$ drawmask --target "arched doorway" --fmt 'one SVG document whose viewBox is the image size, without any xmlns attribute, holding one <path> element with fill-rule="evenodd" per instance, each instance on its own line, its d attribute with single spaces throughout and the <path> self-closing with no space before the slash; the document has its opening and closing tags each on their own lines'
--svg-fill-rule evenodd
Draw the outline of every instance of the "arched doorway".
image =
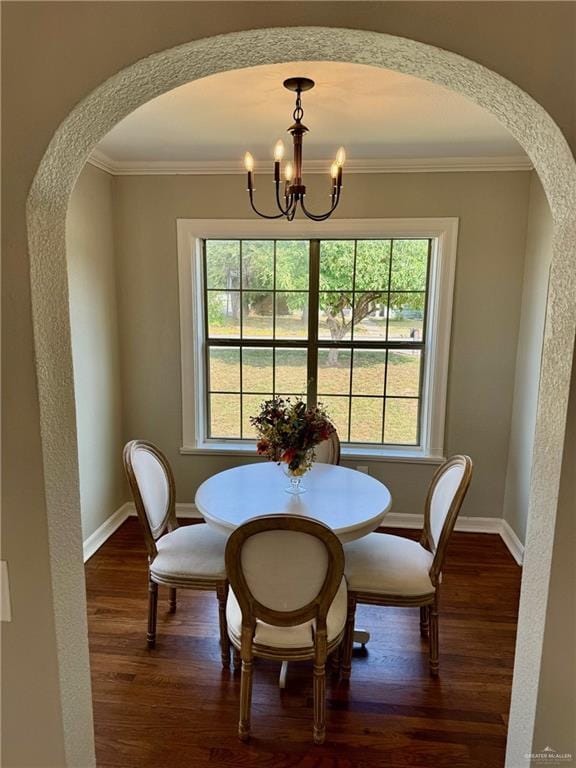
<svg viewBox="0 0 576 768">
<path fill-rule="evenodd" d="M 374 32 L 317 27 L 252 30 L 196 41 L 143 59 L 103 83 L 73 110 L 55 134 L 40 165 L 28 198 L 28 223 L 37 372 L 41 412 L 43 457 L 47 506 L 52 580 L 66 746 L 69 763 L 88 764 L 91 758 L 91 715 L 82 568 L 77 455 L 66 268 L 65 223 L 68 199 L 78 174 L 92 148 L 115 124 L 141 104 L 189 81 L 231 69 L 298 60 L 342 61 L 386 68 L 435 82 L 469 98 L 493 114 L 512 133 L 530 157 L 542 181 L 552 212 L 555 230 L 542 364 L 530 503 L 530 523 L 527 542 L 508 748 L 508 755 L 529 752 L 536 701 L 563 442 L 576 315 L 576 165 L 561 132 L 545 110 L 511 82 L 469 60 L 422 43 Z"/>
</svg>

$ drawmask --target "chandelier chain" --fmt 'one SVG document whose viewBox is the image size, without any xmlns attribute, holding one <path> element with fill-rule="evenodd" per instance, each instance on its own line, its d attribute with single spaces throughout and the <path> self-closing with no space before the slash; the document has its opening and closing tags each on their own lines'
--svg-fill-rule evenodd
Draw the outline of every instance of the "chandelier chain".
<svg viewBox="0 0 576 768">
<path fill-rule="evenodd" d="M 295 108 L 293 112 L 293 118 L 295 122 L 299 122 L 303 119 L 304 111 L 301 105 L 301 92 L 297 90 L 296 104 Z"/>
</svg>

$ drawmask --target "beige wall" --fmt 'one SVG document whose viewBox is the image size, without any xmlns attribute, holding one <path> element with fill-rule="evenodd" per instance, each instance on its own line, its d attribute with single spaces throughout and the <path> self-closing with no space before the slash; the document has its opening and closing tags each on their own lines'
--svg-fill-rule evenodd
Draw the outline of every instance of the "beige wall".
<svg viewBox="0 0 576 768">
<path fill-rule="evenodd" d="M 548 745 L 559 752 L 572 754 L 572 761 L 576 761 L 576 567 L 576 364 L 573 368 L 567 427 L 564 450 L 562 479 L 556 525 L 550 587 L 538 701 L 532 751 L 539 753 Z M 542 765 L 536 759 L 533 765 Z"/>
<path fill-rule="evenodd" d="M 532 456 L 534 444 L 539 378 L 550 265 L 552 254 L 552 217 L 541 184 L 536 174 L 532 173 L 529 206 L 522 302 L 514 391 L 514 398 L 504 504 L 504 517 L 523 543 L 526 533 Z"/>
<path fill-rule="evenodd" d="M 89 536 L 127 499 L 121 463 L 122 437 L 122 415 L 119 346 L 117 315 L 112 194 L 113 178 L 109 175 L 88 164 L 78 180 L 71 197 L 67 221 L 68 276 L 79 461 L 81 506 L 83 539 Z"/>
<path fill-rule="evenodd" d="M 462 514 L 501 518 L 503 501 L 523 272 L 526 219 L 530 173 L 464 173 L 355 175 L 347 177 L 339 217 L 350 218 L 456 216 L 460 218 L 446 425 L 445 453 L 468 452 L 475 460 L 475 477 Z M 179 501 L 192 502 L 197 485 L 209 475 L 242 461 L 236 457 L 180 456 L 182 438 L 179 319 L 176 230 L 176 218 L 248 218 L 244 176 L 136 176 L 115 178 L 115 210 L 117 218 L 118 287 L 122 299 L 120 307 L 121 351 L 125 409 L 125 438 L 149 439 L 163 447 L 174 467 Z M 423 501 L 434 466 L 370 461 L 370 471 L 391 487 L 395 513 L 422 512 Z M 310 205 L 320 207 L 325 196 L 324 179 L 313 176 Z M 267 190 L 263 180 L 257 190 Z"/>
<path fill-rule="evenodd" d="M 2 180 L 3 414 L 2 556 L 9 561 L 14 614 L 12 624 L 3 626 L 3 765 L 7 768 L 64 765 L 61 710 L 49 569 L 49 550 L 32 327 L 25 217 L 26 196 L 39 162 L 55 130 L 76 103 L 109 76 L 140 58 L 188 40 L 237 29 L 295 24 L 315 24 L 372 29 L 413 38 L 468 56 L 517 83 L 547 109 L 576 148 L 573 32 L 576 9 L 573 3 L 391 2 L 259 3 L 132 2 L 88 3 L 18 2 L 2 3 Z M 34 738 L 30 738 L 30 722 L 34 728 Z"/>
</svg>

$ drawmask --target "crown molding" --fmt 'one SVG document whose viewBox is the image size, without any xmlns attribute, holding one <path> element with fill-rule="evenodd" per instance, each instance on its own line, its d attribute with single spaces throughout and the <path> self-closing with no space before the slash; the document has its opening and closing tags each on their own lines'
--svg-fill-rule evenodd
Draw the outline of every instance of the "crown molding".
<svg viewBox="0 0 576 768">
<path fill-rule="evenodd" d="M 104 153 L 96 149 L 88 156 L 87 162 L 93 166 L 112 175 L 117 175 L 117 171 L 116 169 L 119 164 L 111 159 Z"/>
<path fill-rule="evenodd" d="M 529 171 L 534 168 L 528 157 L 505 156 L 501 157 L 459 157 L 354 159 L 346 161 L 346 172 L 362 174 L 387 173 L 463 172 L 512 171 Z M 94 166 L 114 176 L 161 175 L 237 175 L 246 173 L 240 161 L 119 161 L 113 160 L 99 150 L 94 150 L 87 161 Z M 330 161 L 307 160 L 305 169 L 307 173 L 318 174 L 329 174 Z M 272 172 L 272 161 L 268 160 L 256 161 L 256 165 Z"/>
</svg>

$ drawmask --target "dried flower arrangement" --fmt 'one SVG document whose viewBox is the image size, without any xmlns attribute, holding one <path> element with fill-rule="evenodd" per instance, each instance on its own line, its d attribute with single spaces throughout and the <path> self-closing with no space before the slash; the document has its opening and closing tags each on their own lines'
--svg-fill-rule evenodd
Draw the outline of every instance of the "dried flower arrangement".
<svg viewBox="0 0 576 768">
<path fill-rule="evenodd" d="M 277 397 L 262 403 L 260 413 L 250 419 L 258 434 L 257 450 L 258 454 L 278 463 L 285 463 L 290 474 L 297 477 L 303 475 L 310 468 L 315 457 L 314 448 L 329 437 L 336 430 L 321 403 L 308 409 L 303 400 Z"/>
</svg>

